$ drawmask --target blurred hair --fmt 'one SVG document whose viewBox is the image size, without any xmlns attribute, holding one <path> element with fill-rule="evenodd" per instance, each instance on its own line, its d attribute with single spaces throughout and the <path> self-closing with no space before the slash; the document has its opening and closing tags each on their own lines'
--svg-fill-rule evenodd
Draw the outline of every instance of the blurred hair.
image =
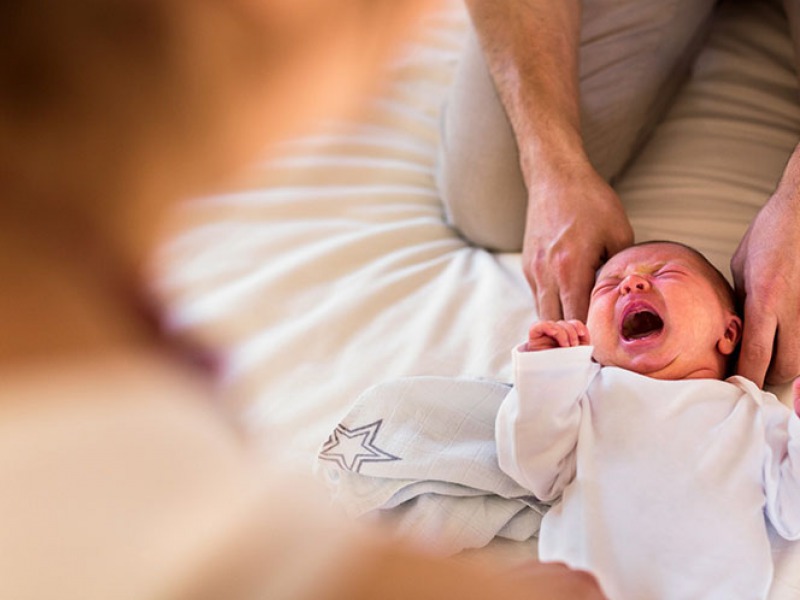
<svg viewBox="0 0 800 600">
<path fill-rule="evenodd" d="M 197 156 L 187 156 L 187 166 L 207 149 L 203 145 L 214 125 L 215 112 L 226 95 L 220 92 L 235 77 L 225 75 L 225 68 L 240 75 L 242 70 L 256 68 L 256 59 L 266 57 L 268 31 L 258 31 L 224 2 L 172 0 L 78 0 L 51 2 L 40 0 L 13 0 L 0 4 L 0 140 L 1 180 L 29 196 L 114 194 L 121 187 L 132 184 L 150 149 L 172 146 L 174 150 L 191 151 Z M 185 144 L 190 138 L 198 141 L 196 147 Z"/>
<path fill-rule="evenodd" d="M 121 198 L 136 194 L 130 188 L 141 187 L 152 195 L 146 179 L 190 183 L 205 191 L 270 143 L 290 134 L 329 104 L 334 112 L 367 81 L 428 0 L 56 0 L 10 0 L 0 3 L 0 182 L 26 196 Z"/>
</svg>

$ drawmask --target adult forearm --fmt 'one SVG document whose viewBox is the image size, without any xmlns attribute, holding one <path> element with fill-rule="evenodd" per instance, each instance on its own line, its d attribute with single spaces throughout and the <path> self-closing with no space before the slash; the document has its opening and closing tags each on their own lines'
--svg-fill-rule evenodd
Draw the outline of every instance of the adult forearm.
<svg viewBox="0 0 800 600">
<path fill-rule="evenodd" d="M 549 164 L 555 161 L 568 163 L 585 157 L 580 131 L 580 117 L 578 83 L 578 56 L 581 11 L 580 0 L 467 0 L 468 7 L 494 82 L 510 120 L 518 143 L 523 174 L 527 179 L 533 165 Z"/>
</svg>

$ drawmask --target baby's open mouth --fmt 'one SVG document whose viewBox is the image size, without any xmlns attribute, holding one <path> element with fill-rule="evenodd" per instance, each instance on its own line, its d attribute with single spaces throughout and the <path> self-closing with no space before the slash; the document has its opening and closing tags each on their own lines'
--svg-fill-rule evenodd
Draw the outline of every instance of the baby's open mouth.
<svg viewBox="0 0 800 600">
<path fill-rule="evenodd" d="M 621 328 L 621 335 L 626 340 L 639 340 L 661 332 L 664 326 L 664 322 L 660 316 L 654 312 L 650 310 L 642 308 L 631 311 L 623 317 Z"/>
</svg>

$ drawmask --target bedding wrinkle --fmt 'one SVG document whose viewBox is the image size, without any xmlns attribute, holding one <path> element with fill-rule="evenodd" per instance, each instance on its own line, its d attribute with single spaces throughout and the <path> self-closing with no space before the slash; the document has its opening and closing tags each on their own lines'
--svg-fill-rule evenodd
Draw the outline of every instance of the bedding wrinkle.
<svg viewBox="0 0 800 600">
<path fill-rule="evenodd" d="M 396 160 L 407 160 L 411 163 L 426 164 L 433 152 L 426 140 L 419 140 L 411 136 L 399 135 L 394 129 L 377 126 L 358 125 L 346 128 L 341 134 L 332 133 L 309 136 L 293 143 L 294 154 L 313 156 L 340 156 L 346 158 L 364 156 L 384 157 Z M 268 158 L 260 167 L 261 173 L 254 173 L 252 177 L 267 179 L 271 176 L 282 176 L 281 170 L 276 168 L 281 162 Z"/>
<path fill-rule="evenodd" d="M 278 379 L 283 370 L 296 373 L 298 378 L 306 378 L 313 373 L 313 380 L 333 382 L 348 377 L 361 376 L 363 388 L 369 386 L 371 370 L 364 368 L 363 347 L 374 347 L 379 339 L 381 350 L 371 353 L 374 364 L 393 364 L 397 375 L 446 372 L 459 373 L 450 355 L 491 337 L 492 333 L 478 334 L 469 317 L 476 309 L 453 310 L 451 297 L 425 283 L 434 273 L 441 280 L 443 271 L 449 271 L 452 290 L 459 290 L 465 279 L 465 273 L 452 264 L 454 247 L 456 254 L 474 254 L 474 250 L 463 247 L 463 242 L 451 236 L 450 241 L 437 242 L 427 251 L 418 244 L 407 245 L 408 238 L 397 238 L 403 245 L 376 262 L 371 262 L 343 279 L 333 290 L 324 290 L 329 300 L 297 319 L 288 319 L 267 328 L 264 337 L 256 333 L 240 343 L 230 360 L 231 380 L 240 381 L 249 377 Z M 415 340 L 398 348 L 391 342 L 396 322 L 418 333 Z M 308 348 L 308 341 L 321 326 L 326 330 L 325 340 L 349 339 L 357 341 L 340 350 L 336 341 L 330 344 L 323 342 Z M 431 347 L 448 347 L 440 359 L 427 359 L 425 367 L 420 370 L 418 356 L 426 355 Z M 281 414 L 291 416 L 297 412 L 295 406 L 271 409 L 268 418 L 275 419 Z M 460 331 L 470 342 L 453 343 L 449 330 Z M 355 297 L 360 298 L 358 319 L 353 320 L 351 304 Z M 303 366 L 294 364 L 291 357 L 304 354 Z M 502 363 L 498 356 L 488 356 L 485 363 Z M 420 314 L 417 308 L 421 301 L 428 307 Z M 497 354 L 506 354 L 502 344 L 497 344 Z M 448 326 L 454 317 L 464 325 Z M 420 252 L 432 252 L 427 260 L 421 257 Z M 385 310 L 386 305 L 393 307 L 391 317 Z M 491 291 L 492 283 L 487 281 L 486 289 Z M 480 372 L 485 371 L 485 364 L 480 363 Z M 477 312 L 485 312 L 486 308 L 477 308 Z M 408 291 L 419 289 L 407 297 Z M 293 395 L 288 386 L 285 393 Z"/>
</svg>

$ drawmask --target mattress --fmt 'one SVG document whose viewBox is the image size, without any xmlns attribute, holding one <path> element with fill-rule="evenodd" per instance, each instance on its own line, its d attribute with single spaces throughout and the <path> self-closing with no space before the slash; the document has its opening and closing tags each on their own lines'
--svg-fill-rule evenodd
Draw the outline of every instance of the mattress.
<svg viewBox="0 0 800 600">
<path fill-rule="evenodd" d="M 310 470 L 319 447 L 361 392 L 374 384 L 416 374 L 511 380 L 510 349 L 523 337 L 535 315 L 531 293 L 522 275 L 519 254 L 496 254 L 471 245 L 446 224 L 434 177 L 441 107 L 469 24 L 461 2 L 447 0 L 419 29 L 387 69 L 377 91 L 349 118 L 321 124 L 315 133 L 283 144 L 280 157 L 257 164 L 242 183 L 228 192 L 189 201 L 174 214 L 177 229 L 163 245 L 154 264 L 155 291 L 169 308 L 167 324 L 176 334 L 193 337 L 215 348 L 222 358 L 220 383 L 227 401 L 254 437 L 274 451 L 276 435 L 281 441 L 281 459 Z M 800 134 L 800 111 L 791 42 L 781 9 L 772 2 L 724 3 L 688 81 L 636 160 L 616 184 L 639 240 L 674 239 L 695 245 L 726 273 L 732 252 L 757 210 L 773 189 Z M 772 599 L 800 597 L 800 548 L 775 540 L 777 574 Z M 532 544 L 497 544 L 483 551 L 488 557 L 527 556 L 536 551 Z"/>
</svg>

